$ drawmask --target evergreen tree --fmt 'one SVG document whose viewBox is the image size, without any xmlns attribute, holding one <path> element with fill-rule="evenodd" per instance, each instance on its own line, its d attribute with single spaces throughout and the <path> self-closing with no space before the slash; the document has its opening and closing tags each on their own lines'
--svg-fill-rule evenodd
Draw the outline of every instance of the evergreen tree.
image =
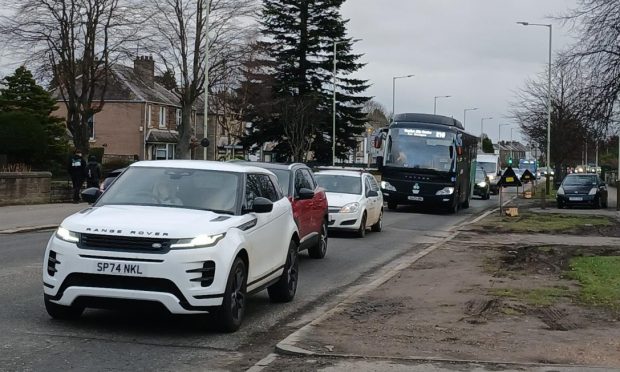
<svg viewBox="0 0 620 372">
<path fill-rule="evenodd" d="M 27 117 L 28 128 L 32 128 L 36 125 L 40 127 L 42 131 L 37 130 L 32 133 L 31 143 L 36 143 L 37 147 L 32 149 L 33 153 L 27 159 L 33 165 L 49 169 L 50 162 L 54 161 L 62 163 L 69 147 L 66 138 L 66 130 L 63 120 L 50 114 L 57 109 L 56 102 L 47 91 L 36 83 L 31 72 L 23 66 L 16 69 L 13 75 L 7 76 L 2 80 L 0 90 L 0 113 L 7 114 L 2 118 Z M 20 126 L 20 120 L 7 120 L 4 125 Z M 44 141 L 34 137 L 39 135 L 44 132 Z M 24 128 L 15 128 L 16 132 L 23 132 Z M 16 113 L 23 116 L 12 115 Z"/>
<path fill-rule="evenodd" d="M 345 0 L 263 0 L 262 19 L 262 33 L 265 38 L 262 44 L 269 57 L 263 64 L 273 82 L 271 90 L 273 114 L 253 121 L 253 127 L 246 143 L 263 143 L 271 140 L 280 143 L 280 151 L 285 151 L 296 161 L 303 161 L 308 150 L 312 150 L 319 161 L 325 163 L 331 162 L 332 133 L 332 114 L 333 42 L 337 40 L 337 117 L 336 124 L 337 156 L 345 154 L 356 145 L 355 136 L 363 133 L 366 116 L 362 106 L 370 99 L 361 95 L 369 86 L 367 81 L 347 77 L 364 66 L 358 62 L 361 55 L 351 53 L 353 40 L 346 35 L 346 20 L 342 19 L 339 9 Z M 266 80 L 254 80 L 252 84 L 261 84 Z"/>
<path fill-rule="evenodd" d="M 159 84 L 166 88 L 166 89 L 171 91 L 177 89 L 178 87 L 174 71 L 170 69 L 168 69 L 160 76 L 155 76 L 155 81 Z"/>
<path fill-rule="evenodd" d="M 482 141 L 482 149 L 484 153 L 493 153 L 495 152 L 492 141 L 487 137 L 484 137 Z"/>
</svg>

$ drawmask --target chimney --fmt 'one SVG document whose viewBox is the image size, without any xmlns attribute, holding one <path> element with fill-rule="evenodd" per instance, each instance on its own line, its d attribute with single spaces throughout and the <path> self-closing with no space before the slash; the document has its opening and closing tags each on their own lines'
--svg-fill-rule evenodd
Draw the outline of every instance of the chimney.
<svg viewBox="0 0 620 372">
<path fill-rule="evenodd" d="M 152 87 L 154 86 L 155 68 L 154 61 L 152 56 L 138 56 L 134 61 L 134 72 L 147 86 Z"/>
</svg>

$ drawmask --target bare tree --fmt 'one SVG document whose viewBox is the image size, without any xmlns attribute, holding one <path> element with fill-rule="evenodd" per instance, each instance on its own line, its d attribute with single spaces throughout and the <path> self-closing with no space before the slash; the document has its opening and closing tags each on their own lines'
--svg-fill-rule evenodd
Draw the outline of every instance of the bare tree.
<svg viewBox="0 0 620 372">
<path fill-rule="evenodd" d="M 591 103 L 590 108 L 592 116 L 596 116 L 599 121 L 609 121 L 618 109 L 617 104 L 620 98 L 620 0 L 579 0 L 576 8 L 559 19 L 572 26 L 578 35 L 577 41 L 567 50 L 562 59 L 563 63 L 570 64 L 583 71 L 587 82 L 583 93 Z"/>
<path fill-rule="evenodd" d="M 364 111 L 367 115 L 367 123 L 375 129 L 387 126 L 389 123 L 389 119 L 388 119 L 390 115 L 387 110 L 383 105 L 378 102 L 373 100 L 368 100 L 364 105 L 363 113 Z"/>
<path fill-rule="evenodd" d="M 66 106 L 67 112 L 67 126 L 72 134 L 75 147 L 88 152 L 90 135 L 88 123 L 92 116 L 103 109 L 105 95 L 108 85 L 108 74 L 111 66 L 117 58 L 122 55 L 126 45 L 135 43 L 139 36 L 135 25 L 144 18 L 136 1 L 124 0 L 25 0 L 17 2 L 10 0 L 1 0 L 0 4 L 10 14 L 1 17 L 0 33 L 4 39 L 4 44 L 18 56 L 53 73 L 57 89 Z"/>
<path fill-rule="evenodd" d="M 204 92 L 205 28 L 207 1 L 209 6 L 209 92 L 224 83 L 225 78 L 235 74 L 230 71 L 238 68 L 243 50 L 244 35 L 252 24 L 251 17 L 255 12 L 256 0 L 152 0 L 152 20 L 149 25 L 153 35 L 150 48 L 167 70 L 173 71 L 180 81 L 176 92 L 182 111 L 182 119 L 179 128 L 179 141 L 176 151 L 176 158 L 190 158 L 190 140 L 193 135 L 191 121 L 193 107 L 196 101 Z"/>
<path fill-rule="evenodd" d="M 292 161 L 297 162 L 305 162 L 307 154 L 311 147 L 313 138 L 312 137 L 315 132 L 318 122 L 319 116 L 317 108 L 319 103 L 319 98 L 311 94 L 307 94 L 302 96 L 291 96 L 281 99 L 281 118 L 285 142 L 289 145 L 292 156 Z"/>
<path fill-rule="evenodd" d="M 551 160 L 559 170 L 562 164 L 569 162 L 579 162 L 581 151 L 587 143 L 603 137 L 605 130 L 605 124 L 592 114 L 591 102 L 583 92 L 587 82 L 582 71 L 565 64 L 557 64 L 553 70 L 555 75 L 552 81 L 551 152 Z M 523 131 L 539 149 L 542 153 L 546 153 L 547 133 L 547 76 L 545 72 L 535 80 L 529 80 L 517 94 L 516 99 L 512 104 L 511 112 Z"/>
</svg>

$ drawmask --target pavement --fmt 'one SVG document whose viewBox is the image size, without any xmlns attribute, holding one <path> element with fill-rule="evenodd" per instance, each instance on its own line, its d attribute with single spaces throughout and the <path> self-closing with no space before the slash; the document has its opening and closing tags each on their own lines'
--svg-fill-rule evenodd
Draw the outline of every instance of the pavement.
<svg viewBox="0 0 620 372">
<path fill-rule="evenodd" d="M 0 207 L 0 234 L 8 234 L 43 230 L 54 229 L 67 217 L 89 206 L 87 203 L 80 203 L 76 204 L 70 203 L 56 203 L 54 204 L 22 205 Z"/>
</svg>

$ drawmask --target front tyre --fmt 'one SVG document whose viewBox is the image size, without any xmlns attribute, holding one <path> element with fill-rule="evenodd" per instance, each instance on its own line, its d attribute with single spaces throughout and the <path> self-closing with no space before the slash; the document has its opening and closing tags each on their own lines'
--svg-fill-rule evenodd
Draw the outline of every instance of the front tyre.
<svg viewBox="0 0 620 372">
<path fill-rule="evenodd" d="M 308 248 L 308 253 L 311 258 L 317 259 L 321 259 L 325 257 L 327 249 L 328 238 L 327 227 L 327 223 L 328 222 L 324 221 L 321 227 L 320 233 L 319 235 L 317 244 L 315 246 Z"/>
<path fill-rule="evenodd" d="M 356 233 L 357 237 L 362 238 L 364 238 L 366 234 L 366 227 L 367 217 L 366 212 L 364 212 L 360 224 L 360 226 Z"/>
<path fill-rule="evenodd" d="M 383 210 L 381 210 L 380 215 L 378 220 L 371 228 L 373 232 L 381 232 L 382 230 L 382 226 Z"/>
<path fill-rule="evenodd" d="M 245 262 L 238 256 L 233 263 L 227 282 L 226 288 L 222 305 L 216 311 L 216 318 L 218 327 L 224 332 L 233 332 L 238 330 L 243 320 L 246 308 L 246 304 L 247 270 Z"/>
<path fill-rule="evenodd" d="M 286 261 L 283 272 L 278 282 L 268 287 L 268 294 L 271 301 L 280 303 L 292 301 L 296 293 L 298 281 L 298 246 L 294 241 L 290 241 L 289 247 Z"/>
<path fill-rule="evenodd" d="M 47 295 L 44 295 L 44 304 L 47 312 L 53 319 L 66 320 L 74 320 L 79 318 L 83 312 L 85 308 L 76 306 L 66 306 L 57 304 L 52 302 L 48 299 Z"/>
</svg>

